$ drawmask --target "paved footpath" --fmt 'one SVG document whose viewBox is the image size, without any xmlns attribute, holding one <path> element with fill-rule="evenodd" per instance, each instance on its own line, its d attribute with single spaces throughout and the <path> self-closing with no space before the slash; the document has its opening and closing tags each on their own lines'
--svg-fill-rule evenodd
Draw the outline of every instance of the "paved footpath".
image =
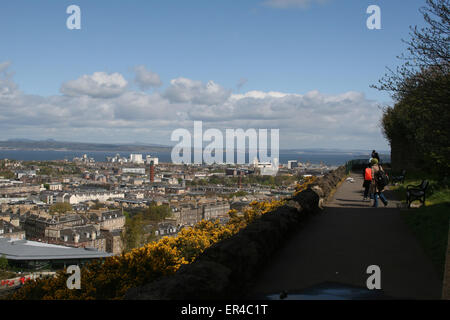
<svg viewBox="0 0 450 320">
<path fill-rule="evenodd" d="M 368 265 L 378 265 L 381 270 L 381 286 L 387 296 L 397 299 L 440 299 L 442 284 L 431 262 L 400 216 L 399 203 L 392 199 L 392 194 L 387 190 L 385 194 L 389 201 L 387 208 L 379 201 L 380 208 L 372 208 L 371 203 L 362 201 L 362 177 L 353 173 L 354 183 L 344 182 L 338 189 L 323 211 L 309 220 L 304 227 L 291 237 L 285 245 L 261 273 L 251 287 L 249 297 L 258 297 L 263 294 L 275 294 L 284 291 L 293 292 L 327 282 L 332 282 L 366 288 L 366 281 L 369 276 L 366 272 Z"/>
</svg>

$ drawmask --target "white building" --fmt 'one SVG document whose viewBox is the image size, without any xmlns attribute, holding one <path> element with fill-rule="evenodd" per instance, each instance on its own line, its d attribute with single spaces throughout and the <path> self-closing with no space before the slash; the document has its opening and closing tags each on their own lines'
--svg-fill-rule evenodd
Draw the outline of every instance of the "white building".
<svg viewBox="0 0 450 320">
<path fill-rule="evenodd" d="M 49 190 L 52 191 L 62 191 L 62 184 L 60 183 L 50 183 L 49 186 Z"/>
<path fill-rule="evenodd" d="M 129 160 L 125 157 L 121 157 L 120 154 L 117 154 L 113 157 L 106 157 L 107 162 L 118 163 L 127 163 L 128 161 Z"/>
<path fill-rule="evenodd" d="M 154 164 L 154 165 L 158 165 L 159 161 L 159 158 L 150 156 L 151 155 L 147 155 L 146 158 L 146 164 L 150 164 L 151 162 L 152 160 Z"/>
<path fill-rule="evenodd" d="M 279 168 L 279 165 L 278 158 L 274 158 L 273 161 L 270 166 L 267 166 L 264 162 L 264 166 L 260 167 L 260 175 L 264 176 L 265 175 L 276 176 L 278 172 Z"/>
<path fill-rule="evenodd" d="M 25 176 L 26 177 L 35 177 L 36 175 L 36 171 L 34 170 L 23 170 L 21 171 L 17 171 L 16 174 L 17 178 L 20 179 Z"/>
<path fill-rule="evenodd" d="M 287 166 L 288 169 L 292 169 L 298 167 L 298 161 L 296 160 L 289 160 Z"/>
<path fill-rule="evenodd" d="M 277 173 L 279 169 L 279 162 L 278 158 L 273 158 L 273 162 L 259 162 L 257 158 L 256 157 L 253 161 L 253 165 L 255 169 L 259 169 L 260 171 L 260 175 L 266 175 L 275 176 Z"/>
<path fill-rule="evenodd" d="M 89 201 L 93 201 L 97 200 L 101 202 L 105 202 L 111 198 L 125 198 L 125 193 L 119 193 L 106 191 L 104 192 L 97 192 L 75 193 L 63 193 L 59 194 L 56 198 L 56 202 L 65 202 L 71 204 L 78 204 L 82 202 Z"/>
<path fill-rule="evenodd" d="M 142 156 L 142 154 L 130 154 L 130 161 L 131 163 L 142 164 L 144 163 Z"/>
</svg>

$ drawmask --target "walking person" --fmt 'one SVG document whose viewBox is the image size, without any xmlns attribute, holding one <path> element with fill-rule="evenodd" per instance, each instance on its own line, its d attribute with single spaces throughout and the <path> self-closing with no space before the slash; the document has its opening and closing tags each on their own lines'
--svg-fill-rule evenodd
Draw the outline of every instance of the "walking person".
<svg viewBox="0 0 450 320">
<path fill-rule="evenodd" d="M 371 155 L 371 159 L 377 159 L 379 164 L 381 163 L 380 158 L 378 152 L 375 151 L 377 150 L 373 150 Z"/>
<path fill-rule="evenodd" d="M 372 170 L 370 164 L 368 164 L 365 169 L 364 172 L 364 181 L 363 185 L 364 191 L 363 201 L 369 200 L 368 198 L 371 184 L 372 182 Z"/>
<path fill-rule="evenodd" d="M 388 202 L 383 193 L 384 188 L 387 184 L 387 177 L 383 169 L 376 158 L 373 158 L 371 161 L 372 176 L 371 191 L 373 195 L 374 201 L 373 207 L 378 208 L 378 196 L 386 207 Z"/>
</svg>

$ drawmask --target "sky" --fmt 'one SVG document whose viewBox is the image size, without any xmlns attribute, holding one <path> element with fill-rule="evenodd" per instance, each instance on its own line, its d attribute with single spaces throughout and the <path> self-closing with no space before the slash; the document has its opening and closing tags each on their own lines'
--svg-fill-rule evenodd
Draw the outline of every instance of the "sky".
<svg viewBox="0 0 450 320">
<path fill-rule="evenodd" d="M 174 144 L 170 139 L 174 129 L 183 128 L 193 131 L 193 121 L 203 121 L 203 128 L 280 129 L 280 148 L 390 149 L 380 129 L 381 108 L 393 103 L 388 93 L 371 88 L 386 73 L 386 67 L 396 67 L 400 62 L 396 57 L 407 49 L 401 39 L 409 39 L 409 26 L 423 26 L 423 19 L 418 9 L 425 5 L 425 0 L 241 0 L 141 1 L 59 0 L 17 0 L 0 2 L 0 140 L 15 138 L 52 139 L 63 141 Z M 81 29 L 68 30 L 66 22 L 70 15 L 65 11 L 69 5 L 78 5 L 81 11 Z M 370 15 L 366 11 L 371 4 L 381 8 L 381 30 L 367 29 L 366 22 Z"/>
</svg>

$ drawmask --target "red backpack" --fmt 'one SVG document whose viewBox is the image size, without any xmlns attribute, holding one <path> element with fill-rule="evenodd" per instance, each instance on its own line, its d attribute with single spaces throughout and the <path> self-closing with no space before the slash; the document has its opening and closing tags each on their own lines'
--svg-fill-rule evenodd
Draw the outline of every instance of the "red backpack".
<svg viewBox="0 0 450 320">
<path fill-rule="evenodd" d="M 365 171 L 365 180 L 367 180 L 371 181 L 372 179 L 372 169 L 370 168 L 366 168 Z"/>
</svg>

